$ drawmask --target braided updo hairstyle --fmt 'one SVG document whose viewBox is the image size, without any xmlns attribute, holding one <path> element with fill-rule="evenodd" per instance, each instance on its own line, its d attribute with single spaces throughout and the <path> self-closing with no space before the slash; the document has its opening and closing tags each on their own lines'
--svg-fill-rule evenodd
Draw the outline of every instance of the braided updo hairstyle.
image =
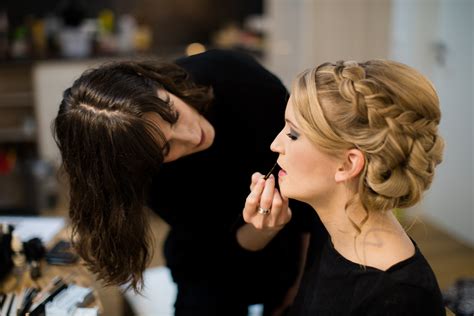
<svg viewBox="0 0 474 316">
<path fill-rule="evenodd" d="M 365 155 L 365 165 L 359 179 L 358 194 L 363 207 L 368 211 L 382 211 L 412 206 L 420 200 L 423 192 L 430 187 L 434 174 L 435 167 L 441 162 L 444 145 L 443 139 L 438 135 L 438 127 L 441 116 L 437 94 L 432 84 L 414 69 L 400 63 L 384 60 L 372 60 L 362 63 L 351 61 L 323 64 L 316 68 L 305 71 L 298 76 L 293 87 L 293 101 L 297 121 L 305 134 L 313 143 L 326 152 L 336 155 L 350 148 L 358 148 Z"/>
</svg>

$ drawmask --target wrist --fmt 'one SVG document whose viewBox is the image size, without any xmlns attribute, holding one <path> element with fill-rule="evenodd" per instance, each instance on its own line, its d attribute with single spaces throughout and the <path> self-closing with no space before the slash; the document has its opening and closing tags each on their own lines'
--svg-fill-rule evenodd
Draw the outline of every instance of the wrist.
<svg viewBox="0 0 474 316">
<path fill-rule="evenodd" d="M 249 225 L 254 232 L 254 233 L 264 237 L 274 237 L 284 226 L 285 225 L 280 226 L 270 227 L 255 227 L 254 225 L 250 224 Z"/>
<path fill-rule="evenodd" d="M 263 249 L 274 237 L 281 229 L 274 229 L 276 228 L 268 229 L 260 229 L 255 227 L 251 224 L 248 223 L 241 227 L 237 230 L 236 237 L 238 242 L 241 247 L 247 250 L 254 251 L 258 251 Z"/>
</svg>

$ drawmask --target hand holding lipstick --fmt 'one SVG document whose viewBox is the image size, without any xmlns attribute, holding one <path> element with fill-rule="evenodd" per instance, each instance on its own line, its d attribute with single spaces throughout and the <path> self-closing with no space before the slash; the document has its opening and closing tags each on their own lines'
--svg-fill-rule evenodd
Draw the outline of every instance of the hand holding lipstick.
<svg viewBox="0 0 474 316">
<path fill-rule="evenodd" d="M 272 174 L 265 180 L 264 176 L 257 172 L 252 175 L 252 179 L 250 187 L 251 191 L 247 198 L 243 212 L 243 216 L 244 220 L 258 230 L 271 232 L 278 231 L 286 225 L 290 221 L 292 214 L 290 209 L 288 206 L 288 199 L 281 195 L 280 191 L 275 186 L 275 178 Z M 258 210 L 269 210 L 269 212 L 263 212 Z"/>
</svg>

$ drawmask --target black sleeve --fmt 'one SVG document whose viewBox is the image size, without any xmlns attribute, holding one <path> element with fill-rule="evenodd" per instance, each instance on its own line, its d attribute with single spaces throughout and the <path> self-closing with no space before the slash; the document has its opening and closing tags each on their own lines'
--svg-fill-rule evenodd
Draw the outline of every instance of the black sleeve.
<svg viewBox="0 0 474 316">
<path fill-rule="evenodd" d="M 225 84 L 225 85 L 238 84 L 256 85 L 262 87 L 271 87 L 283 90 L 284 94 L 288 95 L 288 92 L 278 77 L 266 69 L 261 62 L 251 55 L 246 53 L 233 50 L 217 49 L 212 49 L 203 53 L 186 57 L 182 57 L 175 60 L 176 64 L 184 68 L 191 75 L 195 82 L 205 85 L 212 85 L 210 86 Z M 237 92 L 239 90 L 239 86 L 235 86 Z M 286 106 L 286 99 L 282 103 Z"/>
</svg>

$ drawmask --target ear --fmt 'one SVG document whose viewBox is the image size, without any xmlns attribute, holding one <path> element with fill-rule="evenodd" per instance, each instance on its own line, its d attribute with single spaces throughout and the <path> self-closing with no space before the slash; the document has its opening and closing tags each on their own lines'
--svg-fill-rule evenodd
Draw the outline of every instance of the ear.
<svg viewBox="0 0 474 316">
<path fill-rule="evenodd" d="M 351 180 L 359 175 L 363 169 L 365 164 L 365 160 L 364 155 L 360 150 L 356 149 L 349 149 L 344 155 L 343 159 L 337 170 L 335 174 L 335 181 L 338 183 L 347 181 Z"/>
</svg>

